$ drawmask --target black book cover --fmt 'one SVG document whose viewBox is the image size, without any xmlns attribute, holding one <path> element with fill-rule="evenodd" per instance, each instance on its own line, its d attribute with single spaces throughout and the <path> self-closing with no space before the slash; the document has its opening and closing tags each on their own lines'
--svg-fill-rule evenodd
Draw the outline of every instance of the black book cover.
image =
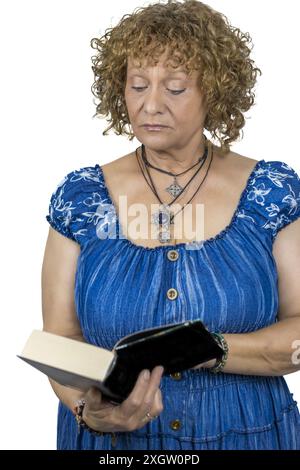
<svg viewBox="0 0 300 470">
<path fill-rule="evenodd" d="M 164 368 L 164 375 L 185 370 L 212 359 L 222 357 L 223 351 L 214 336 L 210 333 L 201 320 L 190 320 L 181 323 L 171 324 L 140 331 L 124 337 L 116 343 L 113 349 L 115 353 L 115 358 L 108 372 L 103 384 L 111 393 L 115 397 L 111 401 L 119 403 L 126 399 L 132 390 L 139 374 L 142 369 L 149 369 L 150 371 L 156 366 L 161 364 Z"/>
</svg>

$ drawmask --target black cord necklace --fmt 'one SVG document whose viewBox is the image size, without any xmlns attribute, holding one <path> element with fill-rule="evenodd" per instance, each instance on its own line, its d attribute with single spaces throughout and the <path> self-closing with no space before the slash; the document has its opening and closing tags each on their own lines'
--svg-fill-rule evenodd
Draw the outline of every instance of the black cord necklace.
<svg viewBox="0 0 300 470">
<path fill-rule="evenodd" d="M 168 206 L 169 206 L 175 202 L 181 194 L 185 191 L 188 186 L 196 176 L 198 174 L 205 162 L 208 154 L 208 146 L 206 146 L 202 161 L 200 166 L 196 171 L 194 174 L 186 184 L 182 190 Z M 148 168 L 146 167 L 147 174 L 150 180 L 152 185 L 153 191 L 157 197 L 161 205 L 165 205 L 164 204 L 161 200 L 156 190 L 155 186 Z M 144 146 L 142 144 L 142 155 L 145 150 Z"/>
<path fill-rule="evenodd" d="M 170 207 L 175 201 L 178 198 L 179 194 L 177 196 L 170 204 L 166 204 L 162 202 L 157 192 L 147 166 L 146 167 L 147 174 L 151 182 L 151 186 L 146 177 L 143 169 L 139 160 L 137 150 L 135 151 L 137 160 L 143 176 L 152 191 L 155 195 L 159 201 L 161 205 L 158 212 L 154 214 L 152 218 L 152 222 L 159 227 L 158 239 L 162 244 L 171 240 L 170 235 L 170 224 L 174 224 L 174 217 L 184 209 L 186 205 L 190 203 L 198 192 L 204 181 L 207 176 L 209 170 L 212 162 L 213 156 L 213 152 L 212 147 L 210 144 L 211 152 L 211 158 L 207 169 L 204 177 L 196 190 L 188 202 L 175 214 L 170 211 Z M 204 158 L 201 165 L 197 170 L 190 180 L 185 186 L 180 194 L 182 193 L 199 172 L 204 164 L 207 158 L 208 154 L 208 144 L 202 158 Z M 143 151 L 143 144 L 142 146 L 142 153 Z"/>
<path fill-rule="evenodd" d="M 176 178 L 186 173 L 192 169 L 204 160 L 205 160 L 206 156 L 205 151 L 202 157 L 200 157 L 198 161 L 189 168 L 180 173 L 175 174 L 175 173 L 165 170 L 162 169 L 151 164 L 146 157 L 144 144 L 142 144 L 142 157 L 143 161 L 146 166 L 173 177 L 174 179 L 172 184 L 166 188 L 165 189 L 167 192 L 175 198 L 183 192 L 185 188 L 182 188 L 178 182 Z M 207 144 L 207 138 L 204 134 L 205 144 L 205 148 Z"/>
</svg>

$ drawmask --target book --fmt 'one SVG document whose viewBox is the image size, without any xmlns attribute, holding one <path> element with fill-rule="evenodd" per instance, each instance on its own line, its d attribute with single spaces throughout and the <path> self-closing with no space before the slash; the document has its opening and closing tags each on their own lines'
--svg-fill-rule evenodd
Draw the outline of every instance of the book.
<svg viewBox="0 0 300 470">
<path fill-rule="evenodd" d="M 114 348 L 110 350 L 81 341 L 58 335 L 41 330 L 33 330 L 22 351 L 17 357 L 23 360 L 60 384 L 80 390 L 86 391 L 92 386 L 96 387 L 102 392 L 103 398 L 115 404 L 119 404 L 128 397 L 134 386 L 140 372 L 144 369 L 152 370 L 156 366 L 160 365 L 164 367 L 163 375 L 171 374 L 185 370 L 212 359 L 221 357 L 224 351 L 214 336 L 206 327 L 201 320 L 190 320 L 179 323 L 173 323 L 152 328 L 141 330 L 125 336 L 115 343 Z"/>
</svg>

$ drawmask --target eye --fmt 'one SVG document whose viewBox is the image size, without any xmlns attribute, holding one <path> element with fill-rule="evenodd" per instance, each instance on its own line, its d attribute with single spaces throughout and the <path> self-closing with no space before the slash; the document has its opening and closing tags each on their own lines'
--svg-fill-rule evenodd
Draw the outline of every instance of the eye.
<svg viewBox="0 0 300 470">
<path fill-rule="evenodd" d="M 139 92 L 145 88 L 147 87 L 132 87 L 130 88 L 134 89 Z"/>
<path fill-rule="evenodd" d="M 173 94 L 176 94 L 174 95 L 180 94 L 185 91 L 185 89 L 181 90 L 174 90 L 166 89 L 169 91 Z M 136 91 L 140 92 L 144 89 L 148 87 L 131 87 L 131 88 L 136 90 Z"/>
</svg>

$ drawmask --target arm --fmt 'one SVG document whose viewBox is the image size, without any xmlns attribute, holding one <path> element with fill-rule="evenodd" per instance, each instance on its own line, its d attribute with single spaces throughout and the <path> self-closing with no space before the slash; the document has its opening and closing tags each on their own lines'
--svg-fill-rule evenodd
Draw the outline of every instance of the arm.
<svg viewBox="0 0 300 470">
<path fill-rule="evenodd" d="M 279 298 L 278 321 L 267 327 L 247 334 L 223 334 L 229 346 L 229 355 L 222 372 L 252 375 L 286 375 L 300 370 L 300 241 L 300 218 L 278 232 L 273 247 L 273 253 L 276 263 L 278 275 L 278 286 Z M 204 367 L 209 368 L 216 364 L 214 359 L 194 368 Z"/>
<path fill-rule="evenodd" d="M 43 323 L 43 330 L 60 335 L 83 341 L 85 341 L 82 334 L 75 310 L 74 299 L 74 284 L 77 260 L 80 251 L 80 247 L 77 243 L 62 235 L 49 226 L 49 232 L 46 244 L 42 268 L 42 301 Z M 49 378 L 50 383 L 55 393 L 60 400 L 73 411 L 74 402 L 82 397 L 85 393 L 62 385 Z"/>
<path fill-rule="evenodd" d="M 77 243 L 62 235 L 50 227 L 42 268 L 42 294 L 43 330 L 85 342 L 77 316 L 74 301 L 74 283 L 78 256 L 81 250 Z M 102 399 L 102 393 L 93 387 L 87 393 L 61 385 L 49 378 L 50 383 L 56 396 L 75 414 L 75 402 L 82 397 L 88 402 L 84 408 L 83 420 L 93 429 L 104 432 L 119 431 L 132 431 L 146 425 L 142 419 L 149 410 L 152 415 L 158 416 L 162 412 L 163 408 L 161 391 L 159 387 L 163 368 L 155 367 L 151 372 L 149 380 L 144 380 L 141 373 L 130 395 L 119 405 L 113 405 Z"/>
</svg>

